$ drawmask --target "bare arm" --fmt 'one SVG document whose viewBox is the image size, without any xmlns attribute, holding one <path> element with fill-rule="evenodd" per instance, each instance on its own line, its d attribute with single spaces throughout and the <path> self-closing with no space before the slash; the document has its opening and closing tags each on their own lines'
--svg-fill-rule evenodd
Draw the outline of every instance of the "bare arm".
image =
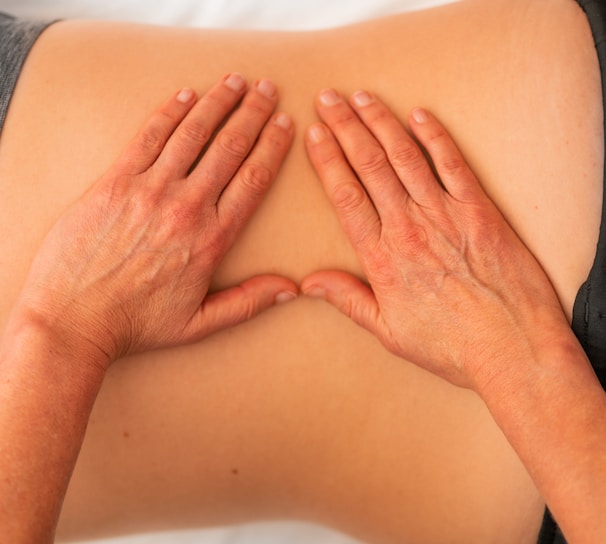
<svg viewBox="0 0 606 544">
<path fill-rule="evenodd" d="M 3 542 L 32 543 L 52 542 L 55 525 L 73 468 L 75 464 L 93 404 L 103 379 L 102 365 L 107 361 L 97 353 L 77 352 L 67 347 L 65 343 L 34 323 L 14 319 L 6 330 L 0 348 L 0 434 L 0 535 Z"/>
<path fill-rule="evenodd" d="M 264 80 L 246 92 L 246 82 L 234 74 L 218 83 L 199 101 L 191 89 L 178 92 L 158 110 L 113 167 L 58 220 L 41 247 L 0 342 L 0 541 L 18 543 L 51 542 L 65 492 L 82 442 L 89 415 L 107 368 L 118 357 L 150 349 L 192 342 L 250 318 L 278 302 L 295 298 L 298 288 L 289 280 L 275 276 L 257 276 L 222 292 L 207 294 L 211 275 L 272 182 L 289 147 L 293 133 L 290 119 L 283 114 L 271 116 L 277 100 L 274 85 Z M 194 168 L 200 153 L 227 115 L 242 101 Z"/>
<path fill-rule="evenodd" d="M 333 91 L 322 94 L 317 109 L 324 123 L 313 126 L 308 133 L 308 152 L 345 230 L 357 252 L 371 286 L 350 275 L 335 271 L 316 272 L 303 281 L 302 289 L 306 294 L 324 298 L 378 337 L 388 349 L 455 384 L 473 389 L 481 396 L 534 479 L 543 496 L 571 542 L 596 542 L 606 540 L 606 525 L 603 514 L 606 497 L 606 397 L 584 353 L 570 329 L 551 284 L 539 265 L 488 198 L 442 126 L 429 114 L 417 109 L 409 119 L 413 133 L 430 155 L 439 176 L 438 181 L 422 152 L 405 130 L 378 100 L 366 93 L 356 93 L 349 104 Z"/>
<path fill-rule="evenodd" d="M 604 519 L 606 498 L 606 396 L 580 347 L 562 331 L 562 339 L 550 345 L 537 346 L 534 358 L 511 359 L 508 369 L 478 391 L 496 421 L 523 462 L 570 543 L 603 542 L 606 538 L 606 523 Z"/>
</svg>

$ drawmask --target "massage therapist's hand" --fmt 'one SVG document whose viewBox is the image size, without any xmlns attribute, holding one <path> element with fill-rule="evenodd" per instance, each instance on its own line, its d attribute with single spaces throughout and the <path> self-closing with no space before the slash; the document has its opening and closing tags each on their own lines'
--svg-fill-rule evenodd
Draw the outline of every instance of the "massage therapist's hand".
<svg viewBox="0 0 606 544">
<path fill-rule="evenodd" d="M 306 138 L 309 157 L 360 260 L 370 285 L 342 272 L 326 271 L 312 274 L 302 283 L 302 292 L 325 299 L 377 336 L 389 350 L 457 384 L 477 389 L 514 361 L 532 361 L 533 350 L 549 344 L 556 338 L 569 338 L 571 333 L 556 295 L 544 272 L 484 192 L 443 127 L 429 113 L 415 109 L 410 118 L 411 131 L 432 159 L 437 175 L 412 137 L 379 100 L 364 92 L 355 93 L 349 104 L 332 90 L 322 94 L 316 107 L 323 122 L 311 127 Z"/>
<path fill-rule="evenodd" d="M 234 74 L 221 80 L 198 101 L 193 91 L 186 89 L 174 95 L 155 112 L 112 168 L 58 220 L 38 252 L 17 307 L 64 336 L 64 342 L 90 346 L 104 354 L 109 362 L 128 353 L 195 341 L 217 330 L 245 321 L 279 301 L 295 297 L 298 287 L 289 280 L 269 275 L 252 278 L 234 288 L 208 295 L 209 279 L 270 186 L 289 148 L 293 133 L 290 118 L 285 114 L 272 115 L 278 98 L 271 82 L 263 80 L 248 90 L 243 77 Z"/>
</svg>

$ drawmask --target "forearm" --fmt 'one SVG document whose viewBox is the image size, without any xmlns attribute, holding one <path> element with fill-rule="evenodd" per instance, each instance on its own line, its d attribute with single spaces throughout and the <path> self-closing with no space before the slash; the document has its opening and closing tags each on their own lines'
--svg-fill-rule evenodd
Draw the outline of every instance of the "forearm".
<svg viewBox="0 0 606 544">
<path fill-rule="evenodd" d="M 511 364 L 507 371 L 496 377 L 480 393 L 495 419 L 529 471 L 564 533 L 571 543 L 592 543 L 606 541 L 606 524 L 604 517 L 606 498 L 606 396 L 580 346 L 572 339 L 538 352 L 532 364 Z"/>
<path fill-rule="evenodd" d="M 103 378 L 102 368 L 94 359 L 96 355 L 89 355 L 49 335 L 42 325 L 22 319 L 11 319 L 0 341 L 0 540 L 17 544 L 51 542 L 65 492 L 80 449 L 90 412 Z"/>
</svg>

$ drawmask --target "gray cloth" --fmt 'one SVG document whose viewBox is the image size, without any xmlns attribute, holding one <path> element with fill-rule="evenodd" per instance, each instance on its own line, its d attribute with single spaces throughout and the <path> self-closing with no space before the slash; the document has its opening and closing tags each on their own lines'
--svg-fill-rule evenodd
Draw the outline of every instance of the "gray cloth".
<svg viewBox="0 0 606 544">
<path fill-rule="evenodd" d="M 19 19 L 4 13 L 0 13 L 0 133 L 1 133 L 11 98 L 22 67 L 31 48 L 43 30 L 49 26 L 52 21 L 40 21 Z"/>
</svg>

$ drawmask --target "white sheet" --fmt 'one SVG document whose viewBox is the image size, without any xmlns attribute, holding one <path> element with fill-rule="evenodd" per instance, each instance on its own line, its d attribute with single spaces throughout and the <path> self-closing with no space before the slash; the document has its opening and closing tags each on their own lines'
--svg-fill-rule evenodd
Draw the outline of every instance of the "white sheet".
<svg viewBox="0 0 606 544">
<path fill-rule="evenodd" d="M 49 18 L 90 18 L 131 21 L 163 25 L 175 25 L 207 28 L 220 27 L 257 29 L 300 30 L 325 28 L 411 10 L 429 8 L 458 0 L 305 0 L 301 1 L 277 0 L 0 0 L 0 10 L 22 16 Z M 286 523 L 265 523 L 207 530 L 166 533 L 96 541 L 97 544 L 356 544 L 351 538 L 308 524 Z"/>
<path fill-rule="evenodd" d="M 405 11 L 428 8 L 457 0 L 306 0 L 302 1 L 276 0 L 0 0 L 0 9 L 14 14 L 33 17 L 96 18 L 104 19 L 137 21 L 149 23 L 201 27 L 227 27 L 290 30 L 324 28 Z"/>
<path fill-rule="evenodd" d="M 149 534 L 111 539 L 82 542 L 77 544 L 360 544 L 346 536 L 312 524 L 295 522 L 266 522 L 252 524 L 213 529 L 164 533 Z"/>
</svg>

